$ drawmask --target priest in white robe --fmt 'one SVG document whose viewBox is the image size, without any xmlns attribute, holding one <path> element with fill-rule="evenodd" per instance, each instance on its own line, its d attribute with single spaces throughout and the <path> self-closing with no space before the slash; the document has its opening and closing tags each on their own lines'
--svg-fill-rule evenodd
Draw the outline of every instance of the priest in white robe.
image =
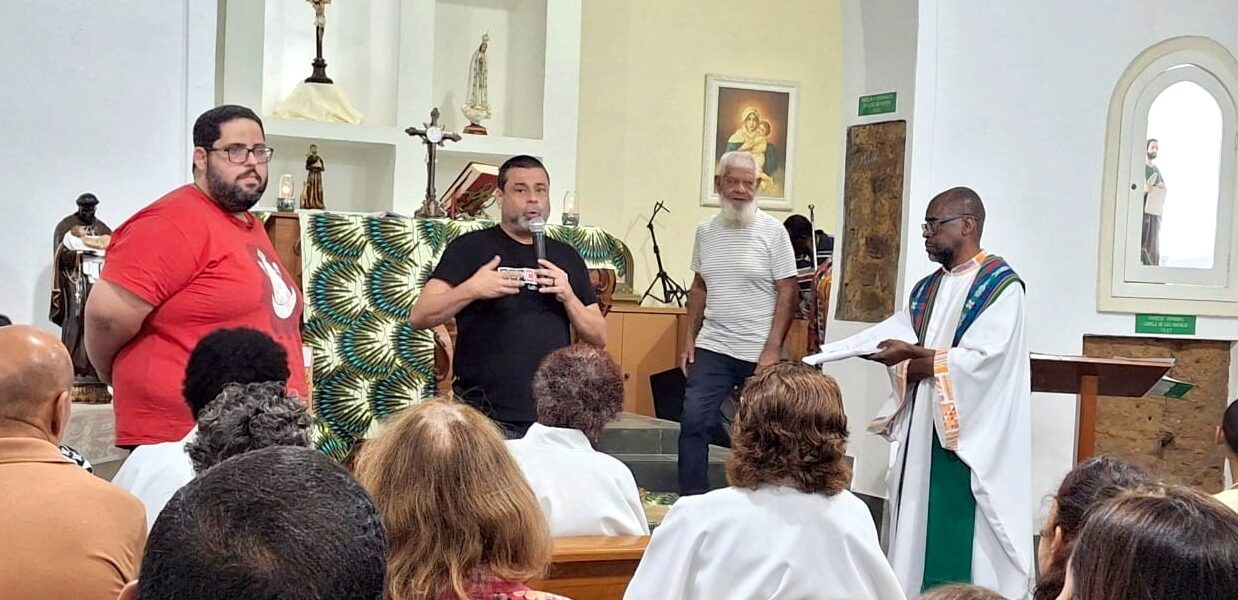
<svg viewBox="0 0 1238 600">
<path fill-rule="evenodd" d="M 545 358 L 534 376 L 533 393 L 538 405 L 538 422 L 533 424 L 522 439 L 508 440 L 508 447 L 537 498 L 549 525 L 552 537 L 635 535 L 649 535 L 649 529 L 635 480 L 629 468 L 617 459 L 594 449 L 592 444 L 600 438 L 606 424 L 616 418 L 622 409 L 623 383 L 620 368 L 605 351 L 586 343 L 558 349 Z"/>
<path fill-rule="evenodd" d="M 730 487 L 679 499 L 655 532 L 624 596 L 625 600 L 903 600 L 903 591 L 880 547 L 873 518 L 864 503 L 847 490 L 851 475 L 844 456 L 848 434 L 846 417 L 836 381 L 804 365 L 779 362 L 754 377 L 746 385 L 739 408 L 727 470 Z"/>
<path fill-rule="evenodd" d="M 1024 284 L 1006 262 L 981 250 L 980 241 L 986 212 L 978 195 L 968 188 L 953 188 L 935 197 L 929 204 L 922 230 L 928 255 L 943 267 L 914 286 L 908 309 L 890 318 L 915 331 L 919 344 L 887 339 L 870 359 L 889 365 L 894 392 L 868 429 L 898 444 L 887 480 L 891 512 L 890 560 L 909 599 L 946 582 L 971 582 L 996 590 L 1009 599 L 1030 598 L 1033 575 L 1030 404 L 1030 369 L 1024 329 Z"/>
</svg>

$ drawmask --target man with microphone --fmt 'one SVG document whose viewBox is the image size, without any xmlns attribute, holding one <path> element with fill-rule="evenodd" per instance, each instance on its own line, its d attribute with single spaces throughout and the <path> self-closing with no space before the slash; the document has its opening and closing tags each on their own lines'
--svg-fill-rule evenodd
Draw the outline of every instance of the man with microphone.
<svg viewBox="0 0 1238 600">
<path fill-rule="evenodd" d="M 536 404 L 531 392 L 533 376 L 542 359 L 554 350 L 571 344 L 573 327 L 581 341 L 603 347 L 606 342 L 606 327 L 584 261 L 573 247 L 544 237 L 545 219 L 549 212 L 549 176 L 543 164 L 533 156 L 521 155 L 509 159 L 500 167 L 496 200 L 502 215 L 496 226 L 462 235 L 448 245 L 411 311 L 411 323 L 418 329 L 429 329 L 455 318 L 458 331 L 454 359 L 453 393 L 494 419 L 509 439 L 520 438 L 536 419 Z"/>
</svg>

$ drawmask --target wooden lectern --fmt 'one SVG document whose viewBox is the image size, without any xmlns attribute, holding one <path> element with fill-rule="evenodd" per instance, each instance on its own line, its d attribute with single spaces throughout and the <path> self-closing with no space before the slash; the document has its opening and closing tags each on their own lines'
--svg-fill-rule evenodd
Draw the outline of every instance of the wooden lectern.
<svg viewBox="0 0 1238 600">
<path fill-rule="evenodd" d="M 1031 358 L 1031 386 L 1033 392 L 1078 394 L 1079 398 L 1076 438 L 1076 464 L 1092 457 L 1095 447 L 1095 426 L 1098 395 L 1136 398 L 1144 396 L 1173 366 L 1172 360 L 1104 358 L 1046 355 L 1032 353 Z"/>
</svg>

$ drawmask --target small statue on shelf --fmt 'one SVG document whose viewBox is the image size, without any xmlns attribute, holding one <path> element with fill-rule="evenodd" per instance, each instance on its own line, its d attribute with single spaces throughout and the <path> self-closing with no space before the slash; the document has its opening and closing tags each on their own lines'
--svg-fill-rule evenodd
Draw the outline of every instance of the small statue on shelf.
<svg viewBox="0 0 1238 600">
<path fill-rule="evenodd" d="M 304 189 L 300 203 L 302 209 L 309 209 L 324 210 L 322 173 L 325 169 L 325 163 L 318 153 L 317 145 L 312 143 L 306 156 L 306 166 L 307 174 Z"/>
<path fill-rule="evenodd" d="M 53 236 L 53 277 L 49 317 L 52 322 L 61 327 L 61 340 L 69 351 L 72 359 L 74 375 L 72 401 L 96 404 L 107 403 L 112 399 L 107 388 L 100 380 L 86 353 L 84 341 L 84 308 L 93 286 L 98 280 L 112 231 L 104 222 L 96 218 L 98 199 L 94 194 L 86 193 L 76 198 L 77 212 L 62 219 L 55 229 Z"/>
<path fill-rule="evenodd" d="M 487 91 L 488 81 L 487 61 L 486 54 L 490 38 L 488 33 L 483 35 L 480 46 L 472 55 L 468 80 L 469 91 L 467 99 L 461 109 L 465 117 L 469 120 L 470 124 L 463 129 L 463 133 L 479 135 L 487 135 L 487 130 L 480 124 L 482 120 L 490 118 L 492 114 L 488 101 L 488 95 Z"/>
</svg>

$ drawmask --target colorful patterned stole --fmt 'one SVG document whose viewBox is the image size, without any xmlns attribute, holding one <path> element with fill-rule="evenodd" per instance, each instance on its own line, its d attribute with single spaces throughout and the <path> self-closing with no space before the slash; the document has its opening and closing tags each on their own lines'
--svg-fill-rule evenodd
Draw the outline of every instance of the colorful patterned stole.
<svg viewBox="0 0 1238 600">
<path fill-rule="evenodd" d="M 1016 283 L 1025 287 L 1024 283 L 1004 259 L 995 255 L 988 255 L 983 252 L 971 260 L 981 263 L 963 309 L 962 315 L 953 339 L 952 347 L 957 346 L 962 337 L 980 314 L 992 304 L 1009 285 Z M 940 284 L 946 273 L 945 269 L 940 269 L 916 283 L 913 289 L 909 309 L 911 314 L 913 327 L 917 333 L 920 344 L 923 345 L 928 323 Z"/>
</svg>

